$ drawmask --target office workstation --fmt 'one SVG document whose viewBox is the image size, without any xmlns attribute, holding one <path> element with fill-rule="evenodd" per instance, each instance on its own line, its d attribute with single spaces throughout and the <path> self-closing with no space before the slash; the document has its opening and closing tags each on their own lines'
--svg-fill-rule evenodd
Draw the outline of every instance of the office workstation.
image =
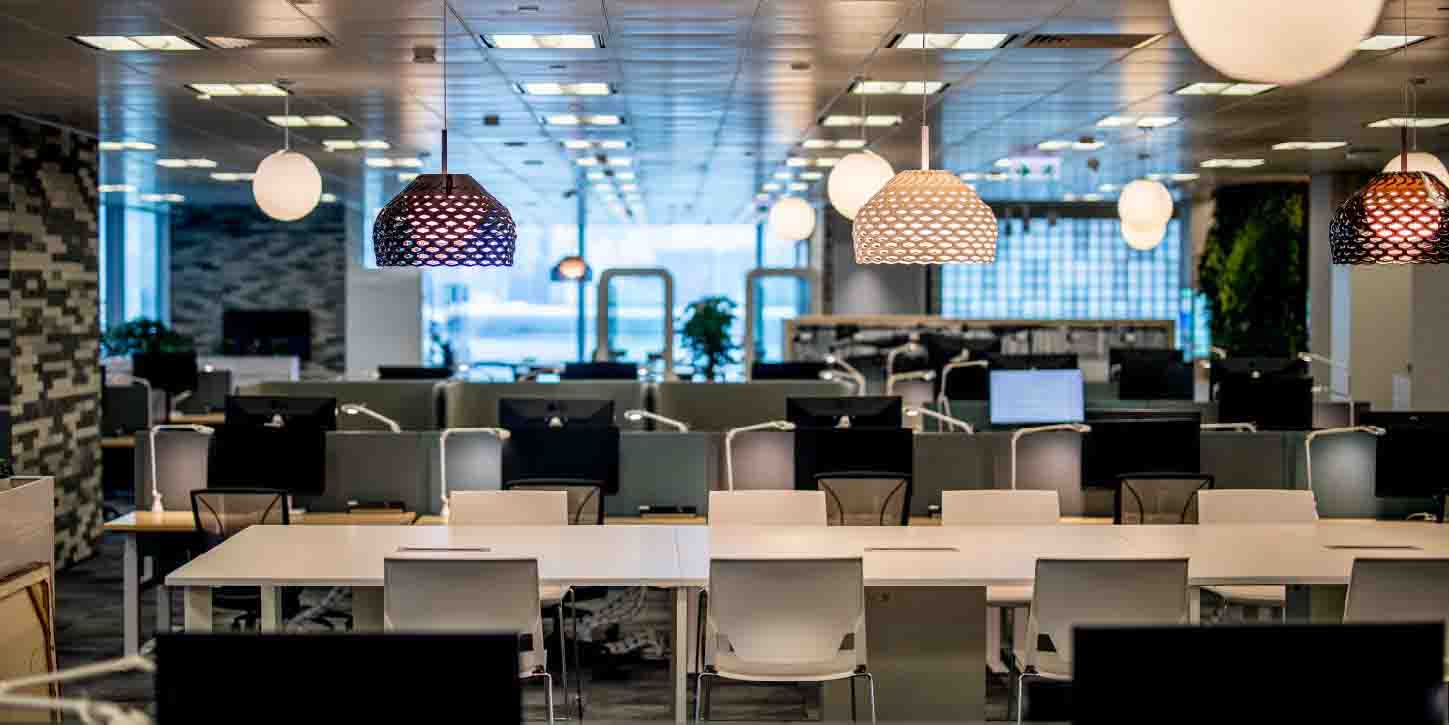
<svg viewBox="0 0 1449 725">
<path fill-rule="evenodd" d="M 764 722 L 1445 722 L 1449 714 L 1449 480 L 1440 474 L 1449 433 L 1449 135 L 1449 33 L 1437 9 L 1403 0 L 1255 3 L 1227 0 L 884 2 L 328 2 L 78 1 L 7 5 L 0 31 L 8 44 L 0 279 L 0 721 L 178 725 L 205 721 Z"/>
</svg>

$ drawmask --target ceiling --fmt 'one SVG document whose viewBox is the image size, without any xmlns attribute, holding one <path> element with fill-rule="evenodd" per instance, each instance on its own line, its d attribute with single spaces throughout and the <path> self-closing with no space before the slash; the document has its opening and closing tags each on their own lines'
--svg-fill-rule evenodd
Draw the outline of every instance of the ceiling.
<svg viewBox="0 0 1449 725">
<path fill-rule="evenodd" d="M 448 0 L 446 22 L 447 100 L 451 170 L 471 173 L 527 223 L 574 219 L 578 203 L 568 193 L 583 188 L 592 222 L 731 222 L 751 217 L 760 190 L 791 156 L 839 156 L 849 152 L 801 150 L 803 139 L 858 137 L 859 129 L 819 127 L 828 113 L 860 113 L 861 96 L 847 93 L 854 78 L 946 81 L 947 91 L 927 98 L 934 139 L 933 167 L 985 173 L 1004 156 L 1059 157 L 1061 172 L 1055 181 L 975 182 L 989 200 L 1061 199 L 1150 173 L 1201 172 L 1201 186 L 1243 177 L 1378 168 L 1394 154 L 1398 131 L 1365 128 L 1374 119 L 1402 115 L 1404 78 L 1425 76 L 1418 100 L 1422 115 L 1449 115 L 1449 0 L 1391 0 L 1379 32 L 1410 34 L 1435 36 L 1402 54 L 1360 51 L 1348 66 L 1324 80 L 1251 97 L 1185 97 L 1171 92 L 1191 82 L 1222 80 L 1175 36 L 1167 0 L 928 0 L 924 21 L 932 32 L 1004 32 L 1018 35 L 998 51 L 921 51 L 884 48 L 897 34 L 922 28 L 921 0 Z M 104 152 L 102 183 L 131 183 L 140 192 L 183 193 L 191 204 L 250 200 L 249 184 L 211 181 L 210 171 L 248 171 L 282 144 L 282 131 L 264 119 L 283 111 L 280 97 L 197 98 L 187 83 L 293 81 L 292 113 L 340 115 L 353 123 L 348 129 L 293 129 L 292 144 L 318 162 L 326 191 L 364 207 L 376 207 L 402 186 L 395 170 L 368 168 L 365 156 L 425 156 L 425 171 L 438 168 L 444 109 L 443 65 L 414 63 L 414 48 L 442 45 L 444 20 L 439 0 L 7 0 L 0 8 L 0 103 L 11 111 L 70 126 L 106 139 L 156 143 L 156 152 Z M 91 50 L 70 35 L 145 34 L 324 37 L 327 48 L 123 53 Z M 563 139 L 627 139 L 634 172 L 641 200 L 622 216 L 588 181 Z M 920 96 L 871 96 L 868 113 L 903 115 L 901 126 L 871 130 L 869 145 L 901 168 L 917 163 Z M 580 50 L 499 50 L 480 40 L 484 33 L 593 33 L 603 38 L 604 48 Z M 1029 34 L 1167 34 L 1141 49 L 1022 48 Z M 515 86 L 526 81 L 608 81 L 617 92 L 599 97 L 525 97 Z M 1097 120 L 1116 113 L 1180 116 L 1181 123 L 1153 131 L 1095 128 Z M 627 121 L 614 129 L 547 127 L 543 115 L 566 112 L 619 114 Z M 327 152 L 322 139 L 387 139 L 394 147 L 388 152 Z M 1039 141 L 1089 135 L 1107 144 L 1096 151 L 1038 152 Z M 1200 170 L 1202 159 L 1244 156 L 1268 159 L 1267 165 L 1251 170 Z M 1268 147 L 1288 140 L 1344 140 L 1348 150 L 1278 152 Z M 154 160 L 169 157 L 213 159 L 216 169 L 163 169 Z M 1421 149 L 1444 152 L 1448 127 L 1419 131 Z M 807 193 L 821 199 L 826 182 L 815 181 Z"/>
</svg>

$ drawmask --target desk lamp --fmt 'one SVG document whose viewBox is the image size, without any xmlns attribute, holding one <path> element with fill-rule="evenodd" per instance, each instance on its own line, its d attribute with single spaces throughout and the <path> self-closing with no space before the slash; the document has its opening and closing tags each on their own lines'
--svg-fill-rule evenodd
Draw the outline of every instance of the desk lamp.
<svg viewBox="0 0 1449 725">
<path fill-rule="evenodd" d="M 989 368 L 989 360 L 968 360 L 964 358 L 954 359 L 943 367 L 941 373 L 941 387 L 937 401 L 939 406 L 944 410 L 949 410 L 949 402 L 947 398 L 946 389 L 949 376 L 953 371 L 966 368 L 976 367 Z"/>
<path fill-rule="evenodd" d="M 725 437 L 725 459 L 727 490 L 734 491 L 732 453 L 732 447 L 735 436 L 741 433 L 764 430 L 793 431 L 797 428 L 795 424 L 787 421 L 776 420 L 728 430 Z"/>
<path fill-rule="evenodd" d="M 1215 423 L 1201 424 L 1200 429 L 1204 431 L 1248 432 L 1253 433 L 1259 432 L 1255 423 L 1243 422 L 1241 423 Z"/>
<path fill-rule="evenodd" d="M 507 441 L 511 435 L 507 429 L 493 427 L 482 427 L 478 428 L 449 428 L 441 430 L 439 439 L 440 457 L 440 478 L 442 507 L 439 515 L 446 522 L 450 515 L 447 474 L 446 443 L 449 436 L 454 433 L 484 433 L 493 435 L 500 441 Z"/>
<path fill-rule="evenodd" d="M 844 359 L 832 354 L 828 354 L 824 359 L 824 363 L 840 368 L 850 379 L 856 383 L 858 396 L 866 396 L 867 382 L 866 377 L 856 368 Z"/>
<path fill-rule="evenodd" d="M 1309 352 L 1303 352 L 1298 355 L 1299 359 L 1310 365 L 1315 362 L 1324 364 L 1333 369 L 1343 370 L 1345 377 L 1345 389 L 1341 396 L 1348 402 L 1348 423 L 1350 427 L 1356 426 L 1354 405 L 1351 392 L 1351 370 L 1349 366 L 1340 363 L 1329 357 Z M 1333 390 L 1331 381 L 1327 389 L 1331 397 L 1337 392 Z"/>
<path fill-rule="evenodd" d="M 688 425 L 681 421 L 647 411 L 638 409 L 625 410 L 624 417 L 631 422 L 640 422 L 644 420 L 649 420 L 664 424 L 675 428 L 678 433 L 687 433 L 689 430 Z"/>
<path fill-rule="evenodd" d="M 391 432 L 396 433 L 402 432 L 402 428 L 398 422 L 371 409 L 364 404 L 345 404 L 340 406 L 341 412 L 351 415 L 356 415 L 360 414 L 378 421 L 387 426 Z"/>
<path fill-rule="evenodd" d="M 204 425 L 188 424 L 164 424 L 151 427 L 148 434 L 150 447 L 149 451 L 152 486 L 152 499 L 151 512 L 156 513 L 164 512 L 161 494 L 159 490 L 159 482 L 157 461 L 159 457 L 156 442 L 156 433 L 163 430 L 180 431 L 188 431 L 204 435 L 210 435 L 214 434 L 214 429 Z"/>
<path fill-rule="evenodd" d="M 937 374 L 933 371 L 928 370 L 890 374 L 887 379 L 885 389 L 885 394 L 889 396 L 893 394 L 896 383 L 910 381 L 921 381 L 930 382 L 935 380 Z"/>
<path fill-rule="evenodd" d="M 926 354 L 926 350 L 922 344 L 913 335 L 912 340 L 903 345 L 889 349 L 886 360 L 886 373 L 889 375 L 894 373 L 896 359 L 902 355 L 922 355 Z"/>
<path fill-rule="evenodd" d="M 1091 432 L 1090 426 L 1077 423 L 1068 423 L 1016 429 L 1012 434 L 1011 441 L 1011 490 L 1017 490 L 1017 449 L 1019 440 L 1026 435 L 1049 432 L 1062 431 L 1072 431 L 1083 434 Z"/>
<path fill-rule="evenodd" d="M 1305 438 L 1305 456 L 1307 485 L 1309 491 L 1313 491 L 1312 462 L 1312 444 L 1316 438 L 1326 435 L 1337 435 L 1353 433 L 1367 433 L 1376 436 L 1385 435 L 1386 429 L 1375 426 L 1351 426 L 1353 427 L 1330 428 L 1311 431 Z"/>
<path fill-rule="evenodd" d="M 908 417 L 928 417 L 949 425 L 954 427 L 968 434 L 974 434 L 974 429 L 972 425 L 964 421 L 957 418 L 924 408 L 912 407 L 906 407 L 903 412 Z"/>
</svg>

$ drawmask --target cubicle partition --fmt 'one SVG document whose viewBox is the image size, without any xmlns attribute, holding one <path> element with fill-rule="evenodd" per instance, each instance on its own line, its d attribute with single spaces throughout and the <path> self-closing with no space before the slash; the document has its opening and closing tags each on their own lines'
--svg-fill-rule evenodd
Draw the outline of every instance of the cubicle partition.
<svg viewBox="0 0 1449 725">
<path fill-rule="evenodd" d="M 361 404 L 378 413 L 394 420 L 406 431 L 437 430 L 442 416 L 443 384 L 436 381 L 311 381 L 289 382 L 270 381 L 243 388 L 244 394 L 274 396 L 335 398 L 339 404 Z M 339 428 L 345 430 L 386 430 L 380 422 L 363 415 L 341 415 L 338 420 Z"/>
<path fill-rule="evenodd" d="M 661 415 L 683 421 L 696 431 L 725 431 L 766 421 L 783 419 L 786 412 L 786 399 L 793 397 L 810 397 L 837 396 L 847 394 L 839 383 L 826 381 L 754 381 L 743 383 L 714 383 L 662 382 L 654 387 L 654 409 Z"/>
<path fill-rule="evenodd" d="M 563 381 L 555 383 L 484 383 L 452 382 L 443 386 L 445 428 L 472 427 L 496 427 L 498 423 L 498 401 L 505 398 L 609 399 L 615 402 L 616 423 L 623 427 L 627 426 L 622 414 L 627 410 L 647 408 L 649 401 L 646 383 L 632 381 Z"/>
<path fill-rule="evenodd" d="M 621 437 L 620 464 L 620 491 L 604 499 L 606 515 L 619 516 L 638 515 L 641 506 L 663 506 L 692 507 L 701 514 L 708 511 L 708 492 L 720 486 L 721 434 L 708 432 L 662 432 L 625 432 Z"/>
</svg>

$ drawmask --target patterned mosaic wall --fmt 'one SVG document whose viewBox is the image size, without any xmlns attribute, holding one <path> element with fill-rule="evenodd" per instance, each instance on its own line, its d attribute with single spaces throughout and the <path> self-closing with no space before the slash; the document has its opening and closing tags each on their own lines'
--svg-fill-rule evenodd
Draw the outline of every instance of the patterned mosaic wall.
<svg viewBox="0 0 1449 725">
<path fill-rule="evenodd" d="M 17 473 L 56 477 L 56 563 L 62 567 L 91 555 L 102 530 L 99 416 L 98 242 L 95 140 L 9 116 L 0 117 L 0 239 L 0 379 L 10 416 L 9 450 Z"/>
<path fill-rule="evenodd" d="M 199 352 L 220 351 L 222 310 L 299 308 L 312 311 L 312 361 L 303 367 L 303 377 L 334 377 L 344 371 L 345 227 L 342 205 L 323 204 L 301 221 L 286 224 L 267 218 L 253 204 L 177 208 L 172 210 L 170 264 L 172 326 L 195 339 Z"/>
</svg>

